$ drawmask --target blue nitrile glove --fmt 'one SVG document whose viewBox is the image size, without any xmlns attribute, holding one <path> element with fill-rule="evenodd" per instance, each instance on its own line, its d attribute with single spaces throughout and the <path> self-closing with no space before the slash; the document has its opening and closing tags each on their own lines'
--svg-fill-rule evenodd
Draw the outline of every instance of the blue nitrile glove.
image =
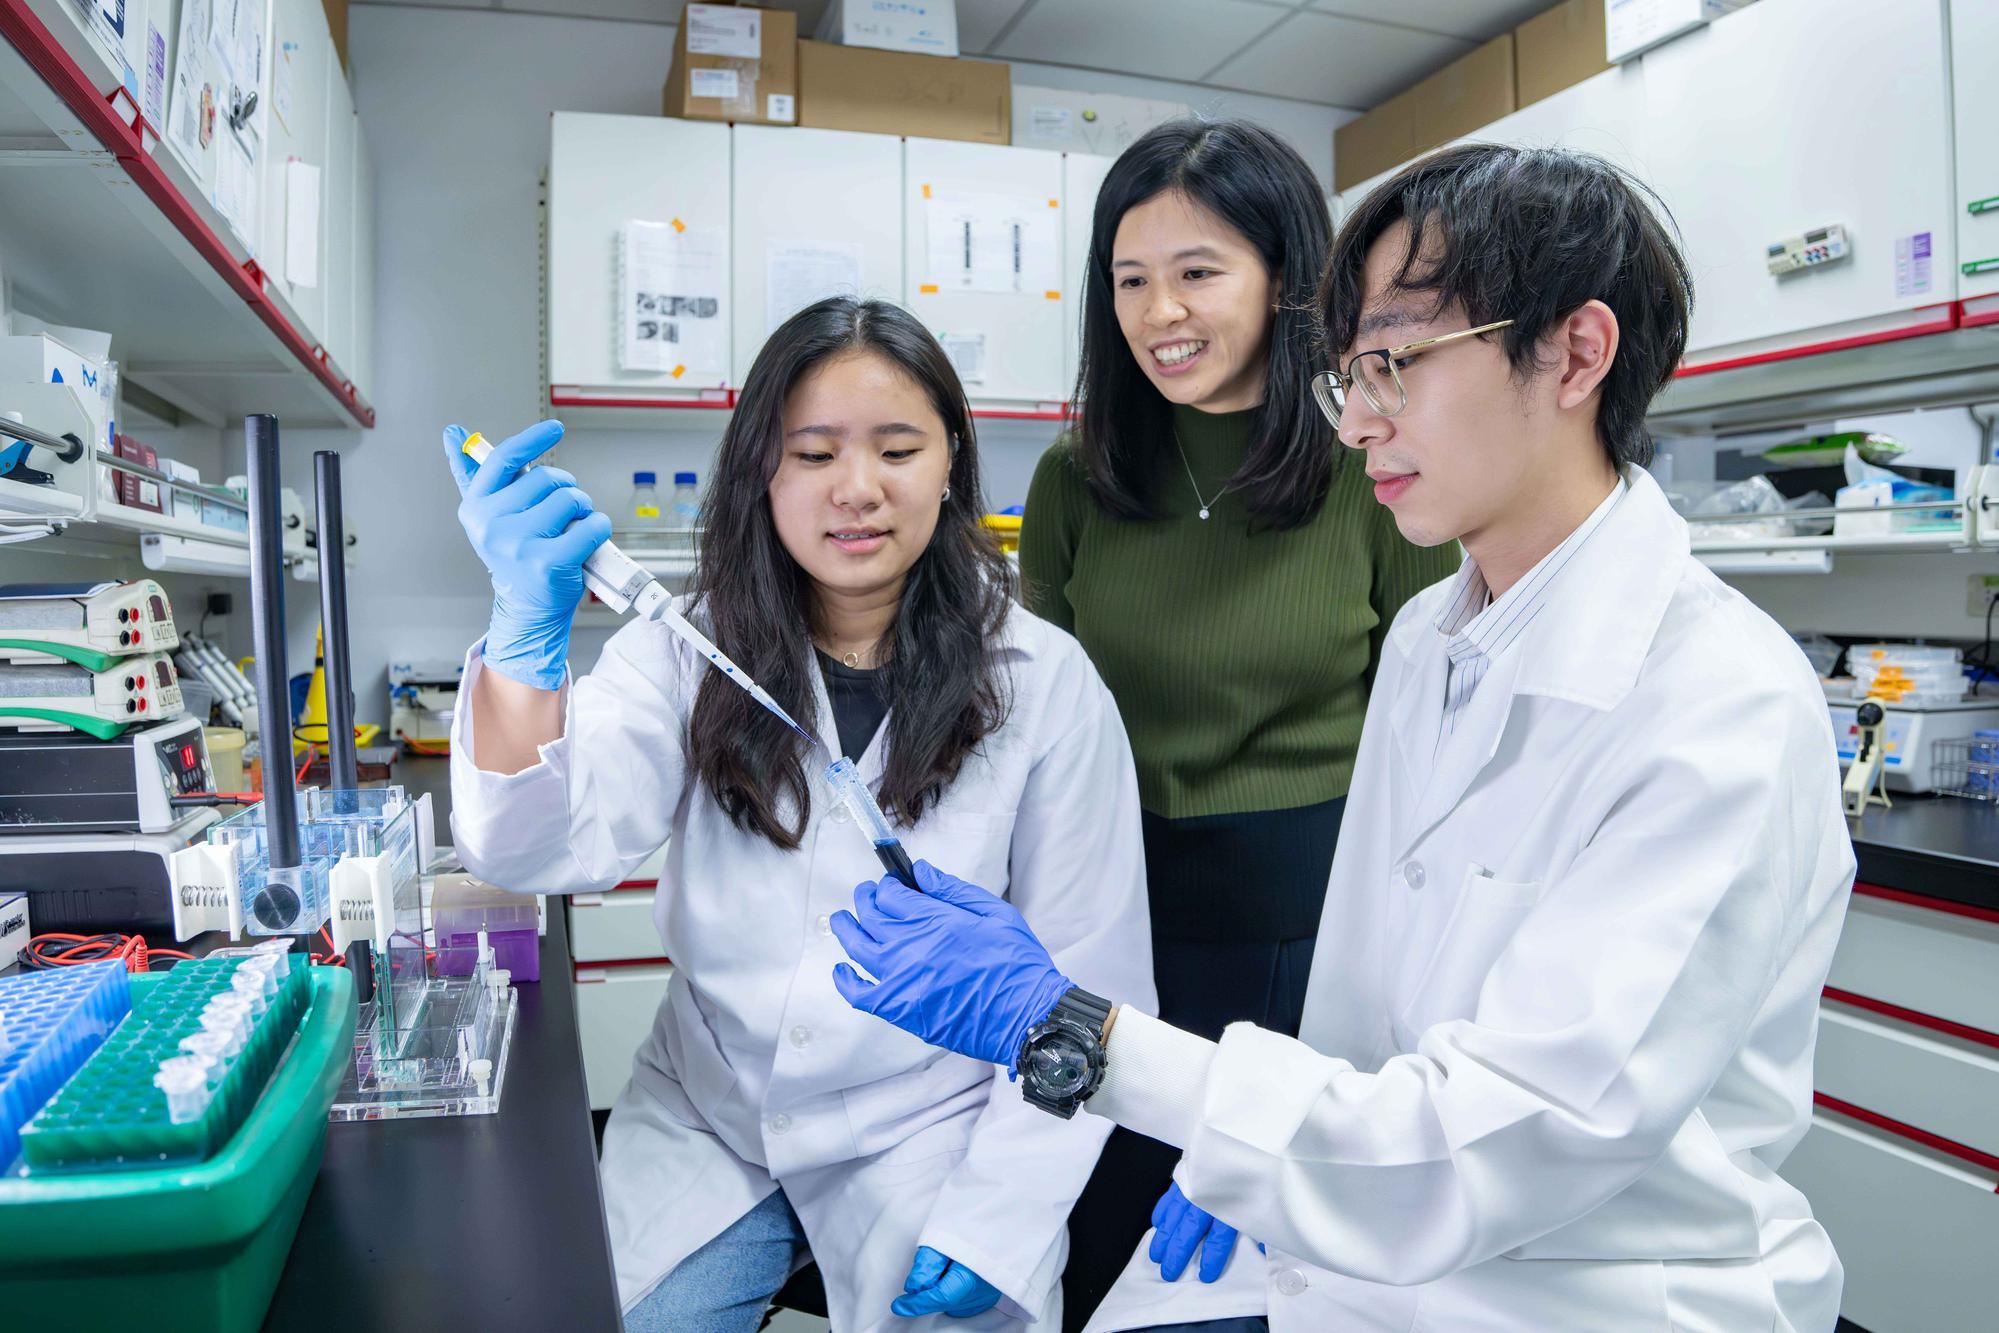
<svg viewBox="0 0 1999 1333">
<path fill-rule="evenodd" d="M 917 1249 L 911 1269 L 905 1283 L 905 1294 L 892 1302 L 891 1309 L 895 1315 L 911 1318 L 940 1313 L 955 1318 L 966 1318 L 980 1314 L 993 1307 L 1000 1299 L 1000 1292 L 974 1272 L 931 1247 L 922 1246 Z"/>
<path fill-rule="evenodd" d="M 468 432 L 454 424 L 443 431 L 443 446 L 462 497 L 457 515 L 474 549 L 491 574 L 495 600 L 483 655 L 485 665 L 509 678 L 544 690 L 558 690 L 563 680 L 573 613 L 583 591 L 582 564 L 611 535 L 610 517 L 596 511 L 571 474 L 550 466 L 527 466 L 561 438 L 562 424 L 544 420 L 498 445 L 481 466 L 461 451 Z"/>
<path fill-rule="evenodd" d="M 856 1008 L 875 1015 L 935 1045 L 1013 1070 L 1027 1030 L 1044 1019 L 1073 984 L 1055 968 L 1049 955 L 1016 910 L 999 897 L 918 861 L 915 865 L 920 893 L 891 877 L 857 886 L 854 911 L 833 914 L 831 927 L 850 958 L 877 980 L 870 983 L 844 962 L 834 969 L 835 988 Z"/>
<path fill-rule="evenodd" d="M 1203 1284 L 1216 1282 L 1228 1266 L 1239 1232 L 1189 1201 L 1175 1181 L 1157 1203 L 1151 1217 L 1154 1233 L 1148 1252 L 1149 1261 L 1159 1264 L 1161 1278 L 1168 1282 L 1178 1281 L 1197 1247 L 1202 1251 L 1198 1274 Z"/>
</svg>

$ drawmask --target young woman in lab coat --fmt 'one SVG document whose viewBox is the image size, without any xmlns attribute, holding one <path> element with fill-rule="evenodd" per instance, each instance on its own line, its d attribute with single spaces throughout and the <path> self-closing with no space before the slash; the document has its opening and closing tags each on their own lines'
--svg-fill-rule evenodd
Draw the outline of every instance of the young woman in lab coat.
<svg viewBox="0 0 1999 1333">
<path fill-rule="evenodd" d="M 1646 471 L 1645 412 L 1682 357 L 1691 289 L 1685 263 L 1645 192 L 1600 158 L 1472 144 L 1424 158 L 1376 188 L 1342 226 L 1321 292 L 1331 358 L 1315 387 L 1402 532 L 1423 544 L 1461 540 L 1468 557 L 1457 578 L 1410 601 L 1389 633 L 1364 731 L 1298 1038 L 1239 1023 L 1212 1042 L 1126 1006 L 1100 1005 L 1105 1073 L 1087 1108 L 1183 1150 L 1160 1245 L 1214 1267 L 1216 1283 L 1168 1282 L 1139 1254 L 1091 1329 L 1448 1330 L 1754 1330 L 1831 1333 L 1840 1306 L 1841 1265 L 1807 1201 L 1778 1171 L 1810 1126 L 1817 1011 L 1854 873 L 1834 747 L 1815 673 L 1779 626 L 1690 554 L 1688 530 Z M 953 1050 L 1000 1050 L 1041 1016 L 997 998 L 980 1016 L 938 1002 L 955 994 L 1062 993 L 1010 908 L 923 867 L 926 894 L 864 884 L 834 929 L 874 982 L 842 973 L 849 999 Z M 1042 1062 L 1032 1049 L 1018 1061 L 1030 1087 Z"/>
<path fill-rule="evenodd" d="M 1008 567 L 980 526 L 980 476 L 968 404 L 943 350 L 920 324 L 895 306 L 833 298 L 806 309 L 775 332 L 754 363 L 721 444 L 689 616 L 817 737 L 809 746 L 660 623 L 624 626 L 589 675 L 570 682 L 563 661 L 582 563 L 610 527 L 564 472 L 526 465 L 560 435 L 548 422 L 504 444 L 475 472 L 445 438 L 465 498 L 459 515 L 496 585 L 492 629 L 468 655 L 452 749 L 454 838 L 468 869 L 510 890 L 565 893 L 612 886 L 666 842 L 654 918 L 675 976 L 605 1132 L 601 1176 L 629 1330 L 755 1330 L 773 1293 L 810 1254 L 821 1270 L 834 1327 L 856 1333 L 941 1314 L 985 1330 L 1058 1319 L 1065 1219 L 1109 1131 L 1107 1123 L 1044 1117 L 989 1065 L 942 1053 L 850 1009 L 833 988 L 830 918 L 874 863 L 870 840 L 830 798 L 819 774 L 844 751 L 898 822 L 910 854 L 971 867 L 1033 920 L 1065 967 L 1118 994 L 1151 994 L 1136 786 L 1126 738 L 1111 698 L 1076 643 L 1009 602 Z"/>
<path fill-rule="evenodd" d="M 1359 466 L 1339 467 L 1332 430 L 1310 398 L 1315 332 L 1311 299 L 1332 233 L 1322 187 L 1294 148 L 1252 122 L 1186 120 L 1157 127 L 1122 153 L 1096 199 L 1085 283 L 1078 428 L 1044 455 L 1029 494 L 1019 556 L 1027 605 L 1077 636 L 1117 697 L 1138 765 L 1160 1016 L 1213 1038 L 1234 1021 L 1295 1033 L 1368 694 L 1388 626 L 1405 600 L 1456 569 L 1456 548 L 1421 549 L 1405 540 L 1373 498 Z M 1115 1281 L 1170 1180 L 1175 1154 L 1123 1130 L 1113 1136 L 1072 1218 L 1066 1320 L 1077 1328 Z"/>
</svg>

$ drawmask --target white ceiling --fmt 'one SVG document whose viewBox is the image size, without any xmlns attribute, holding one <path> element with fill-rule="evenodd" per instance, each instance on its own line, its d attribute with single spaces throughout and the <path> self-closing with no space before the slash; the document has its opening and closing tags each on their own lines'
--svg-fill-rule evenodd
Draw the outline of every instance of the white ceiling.
<svg viewBox="0 0 1999 1333">
<path fill-rule="evenodd" d="M 1355 109 L 1366 108 L 1554 3 L 1550 0 L 957 0 L 962 54 L 1178 81 Z M 360 3 L 441 5 L 628 21 L 676 23 L 686 0 L 356 0 Z M 801 35 L 810 35 L 827 0 L 765 0 L 766 6 L 799 12 Z"/>
</svg>

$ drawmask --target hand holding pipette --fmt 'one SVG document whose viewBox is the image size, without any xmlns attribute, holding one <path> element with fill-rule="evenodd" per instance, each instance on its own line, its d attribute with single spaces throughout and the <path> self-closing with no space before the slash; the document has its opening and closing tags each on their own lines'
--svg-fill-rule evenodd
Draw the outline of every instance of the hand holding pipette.
<svg viewBox="0 0 1999 1333">
<path fill-rule="evenodd" d="M 539 690 L 556 691 L 564 679 L 571 623 L 586 581 L 582 568 L 610 536 L 610 517 L 597 511 L 571 475 L 557 468 L 528 465 L 562 438 L 559 422 L 540 422 L 495 448 L 486 445 L 478 458 L 491 466 L 479 466 L 464 452 L 465 432 L 455 425 L 445 432 L 446 453 L 462 498 L 457 514 L 475 550 L 492 575 L 495 602 L 482 660 L 496 673 Z"/>
<path fill-rule="evenodd" d="M 581 584 L 617 613 L 631 611 L 666 625 L 809 744 L 814 739 L 761 687 L 672 606 L 672 598 L 654 577 L 609 541 L 609 518 L 585 508 L 562 516 L 563 524 L 593 522 L 590 532 L 552 555 L 572 556 L 577 549 L 588 555 L 577 562 Z M 457 451 L 472 462 L 472 471 L 462 473 L 461 489 L 475 487 L 488 459 L 498 456 L 501 466 L 517 470 L 560 438 L 560 424 L 549 422 L 513 438 L 497 449 L 476 431 L 462 437 Z M 573 477 L 554 468 L 529 467 L 523 477 L 552 472 L 555 478 L 549 485 L 551 496 L 575 490 Z M 556 660 L 553 683 L 541 686 L 552 690 L 561 684 L 561 659 Z M 563 645 L 566 658 L 567 613 L 563 622 Z M 549 523 L 561 512 L 560 505 L 548 514 Z M 570 596 L 568 613 L 573 613 L 576 597 Z M 528 450 L 539 441 L 540 449 Z"/>
</svg>

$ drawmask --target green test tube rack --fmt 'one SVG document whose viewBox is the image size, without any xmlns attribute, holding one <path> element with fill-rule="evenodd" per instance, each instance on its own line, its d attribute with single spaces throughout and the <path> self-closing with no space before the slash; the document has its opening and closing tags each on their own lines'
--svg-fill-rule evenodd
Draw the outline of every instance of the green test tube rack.
<svg viewBox="0 0 1999 1333">
<path fill-rule="evenodd" d="M 309 979 L 303 959 L 289 971 L 250 1028 L 240 1051 L 222 1067 L 209 1071 L 207 1107 L 193 1119 L 176 1124 L 170 1115 L 167 1096 L 153 1082 L 161 1062 L 182 1055 L 182 1040 L 202 1032 L 202 1012 L 212 998 L 232 992 L 242 957 L 191 960 L 174 966 L 22 1132 L 22 1157 L 30 1171 L 147 1167 L 205 1160 L 229 1140 L 257 1101 L 307 1008 Z"/>
</svg>

